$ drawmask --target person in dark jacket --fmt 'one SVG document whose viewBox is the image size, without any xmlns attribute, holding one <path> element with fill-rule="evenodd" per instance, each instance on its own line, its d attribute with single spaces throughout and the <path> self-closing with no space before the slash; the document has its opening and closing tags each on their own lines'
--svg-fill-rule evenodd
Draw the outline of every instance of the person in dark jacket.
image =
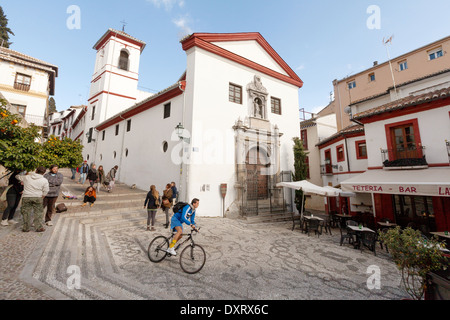
<svg viewBox="0 0 450 320">
<path fill-rule="evenodd" d="M 17 180 L 16 176 L 20 174 L 20 170 L 15 170 L 12 174 L 9 179 L 8 185 L 11 186 L 8 190 L 6 195 L 7 203 L 7 208 L 4 210 L 1 223 L 2 226 L 5 226 L 17 224 L 18 222 L 13 219 L 17 208 L 21 199 L 24 188 L 23 183 Z"/>
<path fill-rule="evenodd" d="M 154 227 L 157 209 L 160 207 L 161 200 L 159 194 L 159 193 L 156 189 L 155 185 L 150 186 L 150 190 L 147 195 L 146 199 L 144 203 L 144 208 L 147 208 L 148 213 L 147 226 L 147 231 L 155 231 Z M 150 228 L 151 225 L 151 230 Z"/>
<path fill-rule="evenodd" d="M 176 183 L 175 182 L 171 182 L 172 196 L 172 201 L 174 206 L 176 203 L 177 196 L 178 192 L 176 187 Z"/>
<path fill-rule="evenodd" d="M 55 211 L 55 205 L 60 191 L 60 187 L 63 182 L 63 175 L 58 172 L 58 165 L 52 165 L 49 172 L 43 176 L 48 180 L 49 184 L 49 191 L 43 200 L 43 208 L 47 207 L 47 211 L 45 217 L 45 222 L 48 227 L 53 225 L 52 221 L 52 216 Z"/>
<path fill-rule="evenodd" d="M 89 171 L 89 164 L 88 166 L 86 159 L 83 164 L 79 169 L 80 176 L 79 183 L 84 184 L 86 179 L 87 174 Z"/>
<path fill-rule="evenodd" d="M 91 186 L 93 187 L 96 182 L 98 182 L 98 172 L 95 164 L 92 164 L 91 167 L 88 172 L 87 178 L 89 181 Z"/>
</svg>

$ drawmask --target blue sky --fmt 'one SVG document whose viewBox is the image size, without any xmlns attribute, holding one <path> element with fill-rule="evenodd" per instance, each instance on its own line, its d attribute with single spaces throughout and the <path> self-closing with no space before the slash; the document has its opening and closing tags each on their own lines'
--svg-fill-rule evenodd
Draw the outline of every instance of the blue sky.
<svg viewBox="0 0 450 320">
<path fill-rule="evenodd" d="M 382 62 L 388 60 L 386 50 L 382 43 L 383 38 L 395 35 L 389 52 L 394 57 L 450 35 L 450 0 L 423 1 L 347 0 L 336 1 L 284 0 L 273 1 L 261 0 L 134 0 L 124 1 L 46 0 L 42 1 L 20 0 L 2 0 L 0 4 L 9 19 L 9 27 L 16 33 L 11 39 L 13 49 L 59 66 L 55 98 L 59 111 L 66 109 L 73 105 L 86 104 L 95 60 L 95 52 L 92 47 L 108 28 L 122 29 L 122 20 L 127 21 L 126 32 L 146 42 L 147 46 L 141 57 L 139 85 L 141 90 L 157 92 L 175 83 L 186 68 L 186 55 L 178 41 L 185 35 L 194 32 L 226 33 L 233 32 L 260 32 L 271 45 L 301 78 L 305 84 L 299 91 L 299 108 L 304 108 L 308 111 L 317 110 L 329 103 L 333 80 L 345 77 L 371 67 L 374 61 Z M 72 16 L 67 10 L 73 4 L 80 8 L 80 29 L 67 28 L 67 20 Z M 367 9 L 374 5 L 379 8 L 379 20 L 373 20 L 375 12 Z M 368 28 L 367 21 L 374 23 L 375 29 Z"/>
</svg>

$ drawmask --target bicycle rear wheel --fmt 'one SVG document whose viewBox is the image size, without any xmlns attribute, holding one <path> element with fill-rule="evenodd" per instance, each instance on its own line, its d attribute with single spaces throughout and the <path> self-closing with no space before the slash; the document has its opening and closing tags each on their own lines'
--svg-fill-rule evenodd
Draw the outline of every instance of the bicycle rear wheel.
<svg viewBox="0 0 450 320">
<path fill-rule="evenodd" d="M 200 271 L 203 267 L 206 261 L 206 253 L 202 246 L 195 244 L 197 245 L 191 245 L 184 248 L 180 255 L 180 265 L 183 271 L 189 274 L 194 274 Z"/>
<path fill-rule="evenodd" d="M 155 238 L 154 238 L 150 244 L 148 248 L 148 256 L 151 262 L 158 263 L 160 262 L 167 256 L 167 252 L 164 250 L 167 250 L 169 246 L 169 243 L 167 238 L 163 236 L 159 236 Z"/>
</svg>

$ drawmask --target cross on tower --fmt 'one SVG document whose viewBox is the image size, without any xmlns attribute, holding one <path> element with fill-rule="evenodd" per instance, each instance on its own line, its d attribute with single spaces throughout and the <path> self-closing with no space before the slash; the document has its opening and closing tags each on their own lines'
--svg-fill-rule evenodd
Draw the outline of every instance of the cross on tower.
<svg viewBox="0 0 450 320">
<path fill-rule="evenodd" d="M 124 20 L 120 22 L 123 24 L 122 31 L 125 32 L 125 27 L 128 23 Z"/>
</svg>

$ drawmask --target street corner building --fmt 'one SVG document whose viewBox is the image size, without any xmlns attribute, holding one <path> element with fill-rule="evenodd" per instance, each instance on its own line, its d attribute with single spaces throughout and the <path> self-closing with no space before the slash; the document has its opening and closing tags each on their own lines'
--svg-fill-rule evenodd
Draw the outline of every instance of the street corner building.
<svg viewBox="0 0 450 320">
<path fill-rule="evenodd" d="M 294 167 L 293 138 L 299 136 L 299 90 L 304 84 L 299 77 L 259 33 L 235 33 L 229 34 L 195 33 L 181 40 L 181 49 L 185 51 L 187 59 L 185 70 L 180 70 L 180 79 L 174 79 L 173 85 L 155 94 L 138 90 L 139 62 L 146 43 L 122 31 L 109 29 L 94 46 L 97 54 L 88 103 L 78 115 L 75 127 L 71 127 L 75 139 L 81 139 L 84 146 L 83 156 L 89 162 L 103 165 L 107 170 L 118 164 L 118 180 L 129 185 L 133 185 L 146 190 L 154 183 L 161 192 L 169 181 L 176 181 L 180 201 L 189 201 L 193 198 L 199 198 L 201 202 L 198 214 L 202 216 L 251 215 L 267 209 L 292 207 L 292 197 L 285 195 L 282 188 L 276 187 L 277 183 L 290 179 Z"/>
</svg>

